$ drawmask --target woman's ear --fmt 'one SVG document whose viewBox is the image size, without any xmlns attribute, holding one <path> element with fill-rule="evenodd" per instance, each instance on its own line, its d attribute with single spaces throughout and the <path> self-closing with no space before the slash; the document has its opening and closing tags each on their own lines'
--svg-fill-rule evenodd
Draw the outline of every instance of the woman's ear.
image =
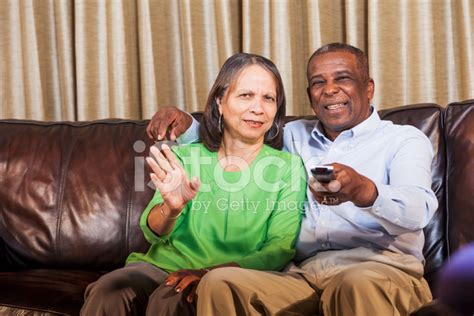
<svg viewBox="0 0 474 316">
<path fill-rule="evenodd" d="M 222 110 L 221 99 L 217 98 L 215 99 L 218 107 L 219 114 L 222 115 Z"/>
</svg>

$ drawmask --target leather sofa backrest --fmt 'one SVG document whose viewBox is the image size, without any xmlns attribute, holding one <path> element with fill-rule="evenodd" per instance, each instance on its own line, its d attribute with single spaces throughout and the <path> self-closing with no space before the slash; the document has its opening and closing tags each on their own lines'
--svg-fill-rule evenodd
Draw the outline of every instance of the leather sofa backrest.
<svg viewBox="0 0 474 316">
<path fill-rule="evenodd" d="M 143 165 L 151 142 L 145 134 L 146 121 L 114 120 L 69 123 L 61 122 L 47 123 L 30 121 L 0 120 L 0 269 L 44 267 L 59 267 L 109 270 L 121 265 L 130 251 L 145 251 L 148 247 L 137 224 L 143 210 L 153 194 L 153 190 L 146 186 L 149 181 L 149 176 Z M 474 188 L 474 100 L 450 104 L 446 110 L 435 104 L 420 104 L 380 111 L 381 117 L 399 124 L 410 124 L 422 130 L 432 142 L 435 154 L 433 165 L 433 188 L 439 200 L 439 209 L 425 231 L 426 240 L 424 251 L 426 261 L 425 276 L 431 284 L 436 272 L 447 258 L 450 248 L 452 252 L 466 243 L 474 240 L 474 199 L 472 195 Z M 302 117 L 288 117 L 288 121 Z M 446 226 L 450 231 L 446 237 Z"/>
<path fill-rule="evenodd" d="M 143 158 L 148 152 L 149 141 L 146 132 L 147 121 L 106 120 L 102 121 L 69 123 L 59 122 L 49 123 L 9 120 L 2 120 L 0 124 L 0 242 L 2 269 L 14 269 L 39 267 L 76 268 L 109 270 L 121 265 L 130 251 L 138 250 L 143 251 L 148 247 L 137 224 L 141 214 L 154 192 L 145 186 L 149 178 L 148 172 L 143 171 Z"/>
<path fill-rule="evenodd" d="M 446 177 L 448 217 L 448 234 L 449 250 L 451 255 L 461 247 L 474 241 L 474 100 L 467 100 L 467 101 L 452 103 L 446 108 L 444 121 L 445 123 L 445 133 L 447 149 L 447 172 Z"/>
</svg>

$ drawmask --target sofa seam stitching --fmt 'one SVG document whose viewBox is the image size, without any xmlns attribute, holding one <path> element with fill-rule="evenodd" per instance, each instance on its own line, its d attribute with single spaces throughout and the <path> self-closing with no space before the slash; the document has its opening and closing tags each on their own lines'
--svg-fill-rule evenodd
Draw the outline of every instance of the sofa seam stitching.
<svg viewBox="0 0 474 316">
<path fill-rule="evenodd" d="M 69 152 L 67 153 L 65 166 L 61 169 L 61 179 L 59 187 L 58 196 L 58 201 L 56 209 L 57 217 L 56 231 L 55 246 L 56 259 L 59 258 L 60 253 L 59 252 L 60 235 L 60 231 L 62 220 L 63 206 L 64 194 L 64 190 L 66 178 L 69 168 L 72 153 L 76 140 L 72 138 L 71 146 Z"/>
<path fill-rule="evenodd" d="M 128 195 L 128 198 L 126 210 L 125 233 L 125 249 L 126 253 L 125 254 L 127 257 L 130 252 L 130 244 L 129 240 L 130 234 L 129 235 L 130 223 L 130 219 L 131 209 L 134 193 L 133 186 L 129 186 L 130 191 Z M 135 168 L 132 168 L 132 172 L 133 170 Z M 135 180 L 131 181 L 134 182 Z M 134 165 L 134 163 L 131 164 Z"/>
</svg>

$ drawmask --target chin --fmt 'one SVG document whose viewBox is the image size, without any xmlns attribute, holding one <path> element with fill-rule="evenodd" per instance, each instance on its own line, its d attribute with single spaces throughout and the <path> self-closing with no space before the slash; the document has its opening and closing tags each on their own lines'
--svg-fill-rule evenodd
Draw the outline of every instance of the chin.
<svg viewBox="0 0 474 316">
<path fill-rule="evenodd" d="M 242 140 L 247 143 L 253 143 L 264 142 L 264 135 L 246 134 L 248 135 L 242 135 Z"/>
</svg>

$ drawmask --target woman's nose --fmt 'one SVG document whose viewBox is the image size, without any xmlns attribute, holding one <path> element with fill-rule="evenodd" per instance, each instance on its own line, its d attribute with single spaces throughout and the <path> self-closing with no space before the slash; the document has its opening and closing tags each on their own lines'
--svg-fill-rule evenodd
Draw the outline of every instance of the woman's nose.
<svg viewBox="0 0 474 316">
<path fill-rule="evenodd" d="M 255 98 L 250 107 L 250 111 L 258 114 L 263 113 L 263 102 L 264 102 L 262 98 Z"/>
</svg>

